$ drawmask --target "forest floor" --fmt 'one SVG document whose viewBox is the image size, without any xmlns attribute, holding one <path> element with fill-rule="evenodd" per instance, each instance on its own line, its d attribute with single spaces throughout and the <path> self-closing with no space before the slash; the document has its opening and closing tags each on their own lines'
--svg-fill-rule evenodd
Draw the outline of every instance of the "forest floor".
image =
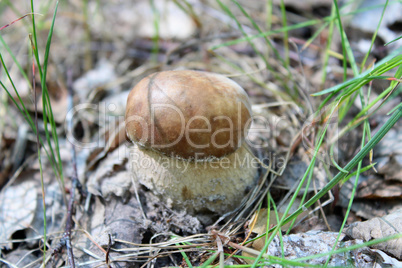
<svg viewBox="0 0 402 268">
<path fill-rule="evenodd" d="M 2 65 L 0 75 L 0 266 L 17 267 L 215 267 L 284 267 L 364 267 L 402 267 L 402 128 L 401 115 L 402 39 L 402 2 L 377 0 L 349 1 L 237 0 L 69 1 L 15 1 L 0 2 L 0 51 Z M 135 179 L 131 172 L 130 149 L 133 145 L 126 137 L 124 118 L 128 93 L 141 79 L 154 72 L 185 69 L 213 72 L 227 76 L 243 87 L 250 97 L 254 118 L 252 130 L 247 137 L 252 152 L 259 162 L 257 183 L 236 210 L 224 215 L 212 215 L 208 218 L 190 214 L 161 199 Z"/>
</svg>

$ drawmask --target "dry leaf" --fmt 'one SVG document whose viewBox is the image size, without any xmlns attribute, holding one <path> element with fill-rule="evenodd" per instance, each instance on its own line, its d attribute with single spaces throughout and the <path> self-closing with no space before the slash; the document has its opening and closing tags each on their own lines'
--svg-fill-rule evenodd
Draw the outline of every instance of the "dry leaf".
<svg viewBox="0 0 402 268">
<path fill-rule="evenodd" d="M 88 169 L 90 170 L 94 168 L 99 162 L 107 156 L 107 154 L 111 152 L 120 146 L 124 143 L 127 142 L 125 126 L 124 117 L 123 119 L 119 119 L 116 117 L 114 124 L 109 124 L 109 127 L 100 130 L 100 135 L 104 141 L 105 145 L 102 147 L 97 147 L 92 150 L 88 158 Z"/>
<path fill-rule="evenodd" d="M 37 204 L 37 193 L 35 189 L 35 182 L 27 180 L 17 185 L 8 187 L 4 191 L 0 193 L 0 248 L 5 246 L 9 248 L 11 244 L 6 242 L 16 231 L 25 229 L 29 227 L 34 217 Z"/>
<path fill-rule="evenodd" d="M 369 241 L 375 239 L 382 238 L 400 233 L 402 233 L 402 208 L 392 213 L 381 218 L 376 218 L 363 222 L 358 222 L 350 225 L 345 231 L 347 235 L 355 239 L 361 239 L 364 241 Z M 395 239 L 382 243 L 371 246 L 374 248 L 379 249 L 394 256 L 399 259 L 402 259 L 402 238 Z"/>
<path fill-rule="evenodd" d="M 115 150 L 110 153 L 102 160 L 100 162 L 95 171 L 89 176 L 87 184 L 88 191 L 93 194 L 102 196 L 107 197 L 112 194 L 123 197 L 129 193 L 131 187 L 132 181 L 130 174 L 126 171 L 124 171 L 128 156 L 128 147 L 122 145 Z"/>
<path fill-rule="evenodd" d="M 376 166 L 378 173 L 384 175 L 386 180 L 395 180 L 402 183 L 402 125 L 397 123 L 387 134 L 385 138 L 380 141 L 374 149 L 374 162 L 378 163 Z M 401 100 L 396 99 L 396 106 Z"/>
<path fill-rule="evenodd" d="M 379 173 L 384 175 L 386 180 L 395 180 L 401 183 L 402 183 L 402 154 L 396 155 L 395 152 L 390 152 L 392 153 L 388 156 L 384 157 L 381 159 L 383 163 L 380 163 L 383 165 L 379 166 L 378 171 Z M 398 146 L 400 145 L 395 145 Z"/>
<path fill-rule="evenodd" d="M 395 211 L 402 208 L 402 202 L 400 202 L 400 196 L 398 188 L 401 183 L 395 182 L 389 182 L 380 178 L 381 183 L 373 189 L 367 181 L 367 177 L 362 174 L 359 178 L 360 184 L 360 189 L 357 193 L 357 197 L 352 204 L 352 209 L 356 214 L 356 216 L 366 219 L 371 219 L 375 217 L 382 217 Z M 352 193 L 354 178 L 353 176 L 351 179 L 342 186 L 337 203 L 339 207 L 347 208 Z"/>
<path fill-rule="evenodd" d="M 383 198 L 402 198 L 402 183 L 395 183 L 381 179 L 382 178 L 372 177 L 365 181 L 360 184 L 358 190 L 356 197 L 361 198 L 368 198 L 372 199 Z"/>
<path fill-rule="evenodd" d="M 370 250 L 370 251 L 377 255 L 379 258 L 382 264 L 384 264 L 383 268 L 384 267 L 402 267 L 402 262 L 399 261 L 394 258 L 393 258 L 389 256 L 383 252 L 379 250 L 373 249 Z"/>
</svg>

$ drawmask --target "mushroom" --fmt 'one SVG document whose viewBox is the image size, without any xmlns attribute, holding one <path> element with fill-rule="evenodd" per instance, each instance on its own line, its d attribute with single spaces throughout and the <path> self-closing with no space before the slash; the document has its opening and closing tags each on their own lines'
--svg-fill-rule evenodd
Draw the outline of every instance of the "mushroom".
<svg viewBox="0 0 402 268">
<path fill-rule="evenodd" d="M 222 75 L 206 72 L 187 70 L 167 71 L 151 74 L 140 81 L 131 91 L 128 96 L 125 119 L 127 136 L 134 142 L 130 150 L 130 163 L 135 180 L 148 188 L 165 202 L 177 209 L 184 209 L 192 215 L 201 215 L 205 214 L 222 215 L 233 210 L 238 206 L 247 193 L 256 183 L 258 163 L 245 142 L 245 136 L 251 122 L 251 105 L 246 92 L 237 83 Z"/>
</svg>

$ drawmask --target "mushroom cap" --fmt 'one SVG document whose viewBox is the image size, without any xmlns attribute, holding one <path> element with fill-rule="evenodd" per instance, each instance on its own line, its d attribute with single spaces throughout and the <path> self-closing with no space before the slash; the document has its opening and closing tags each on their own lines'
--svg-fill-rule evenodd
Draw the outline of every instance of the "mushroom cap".
<svg viewBox="0 0 402 268">
<path fill-rule="evenodd" d="M 151 74 L 140 81 L 131 91 L 128 96 L 125 119 L 127 135 L 133 141 L 143 147 L 168 155 L 184 159 L 201 160 L 213 158 L 219 158 L 232 153 L 241 146 L 246 131 L 250 124 L 251 112 L 251 105 L 245 90 L 235 82 L 222 75 L 206 72 L 185 70 L 183 71 L 167 71 Z"/>
</svg>

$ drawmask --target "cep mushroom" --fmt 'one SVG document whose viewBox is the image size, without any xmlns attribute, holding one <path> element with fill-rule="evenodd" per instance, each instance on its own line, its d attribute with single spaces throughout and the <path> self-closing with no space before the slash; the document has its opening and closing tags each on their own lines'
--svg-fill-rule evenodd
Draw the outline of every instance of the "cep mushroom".
<svg viewBox="0 0 402 268">
<path fill-rule="evenodd" d="M 140 81 L 131 91 L 128 96 L 125 119 L 127 136 L 134 142 L 130 152 L 131 167 L 135 179 L 148 188 L 165 202 L 178 209 L 186 209 L 188 213 L 195 215 L 208 214 L 222 215 L 237 208 L 245 195 L 256 183 L 258 163 L 248 148 L 244 138 L 251 121 L 251 107 L 249 99 L 244 89 L 235 82 L 225 76 L 207 72 L 185 70 L 183 71 L 167 71 L 151 74 Z"/>
</svg>

